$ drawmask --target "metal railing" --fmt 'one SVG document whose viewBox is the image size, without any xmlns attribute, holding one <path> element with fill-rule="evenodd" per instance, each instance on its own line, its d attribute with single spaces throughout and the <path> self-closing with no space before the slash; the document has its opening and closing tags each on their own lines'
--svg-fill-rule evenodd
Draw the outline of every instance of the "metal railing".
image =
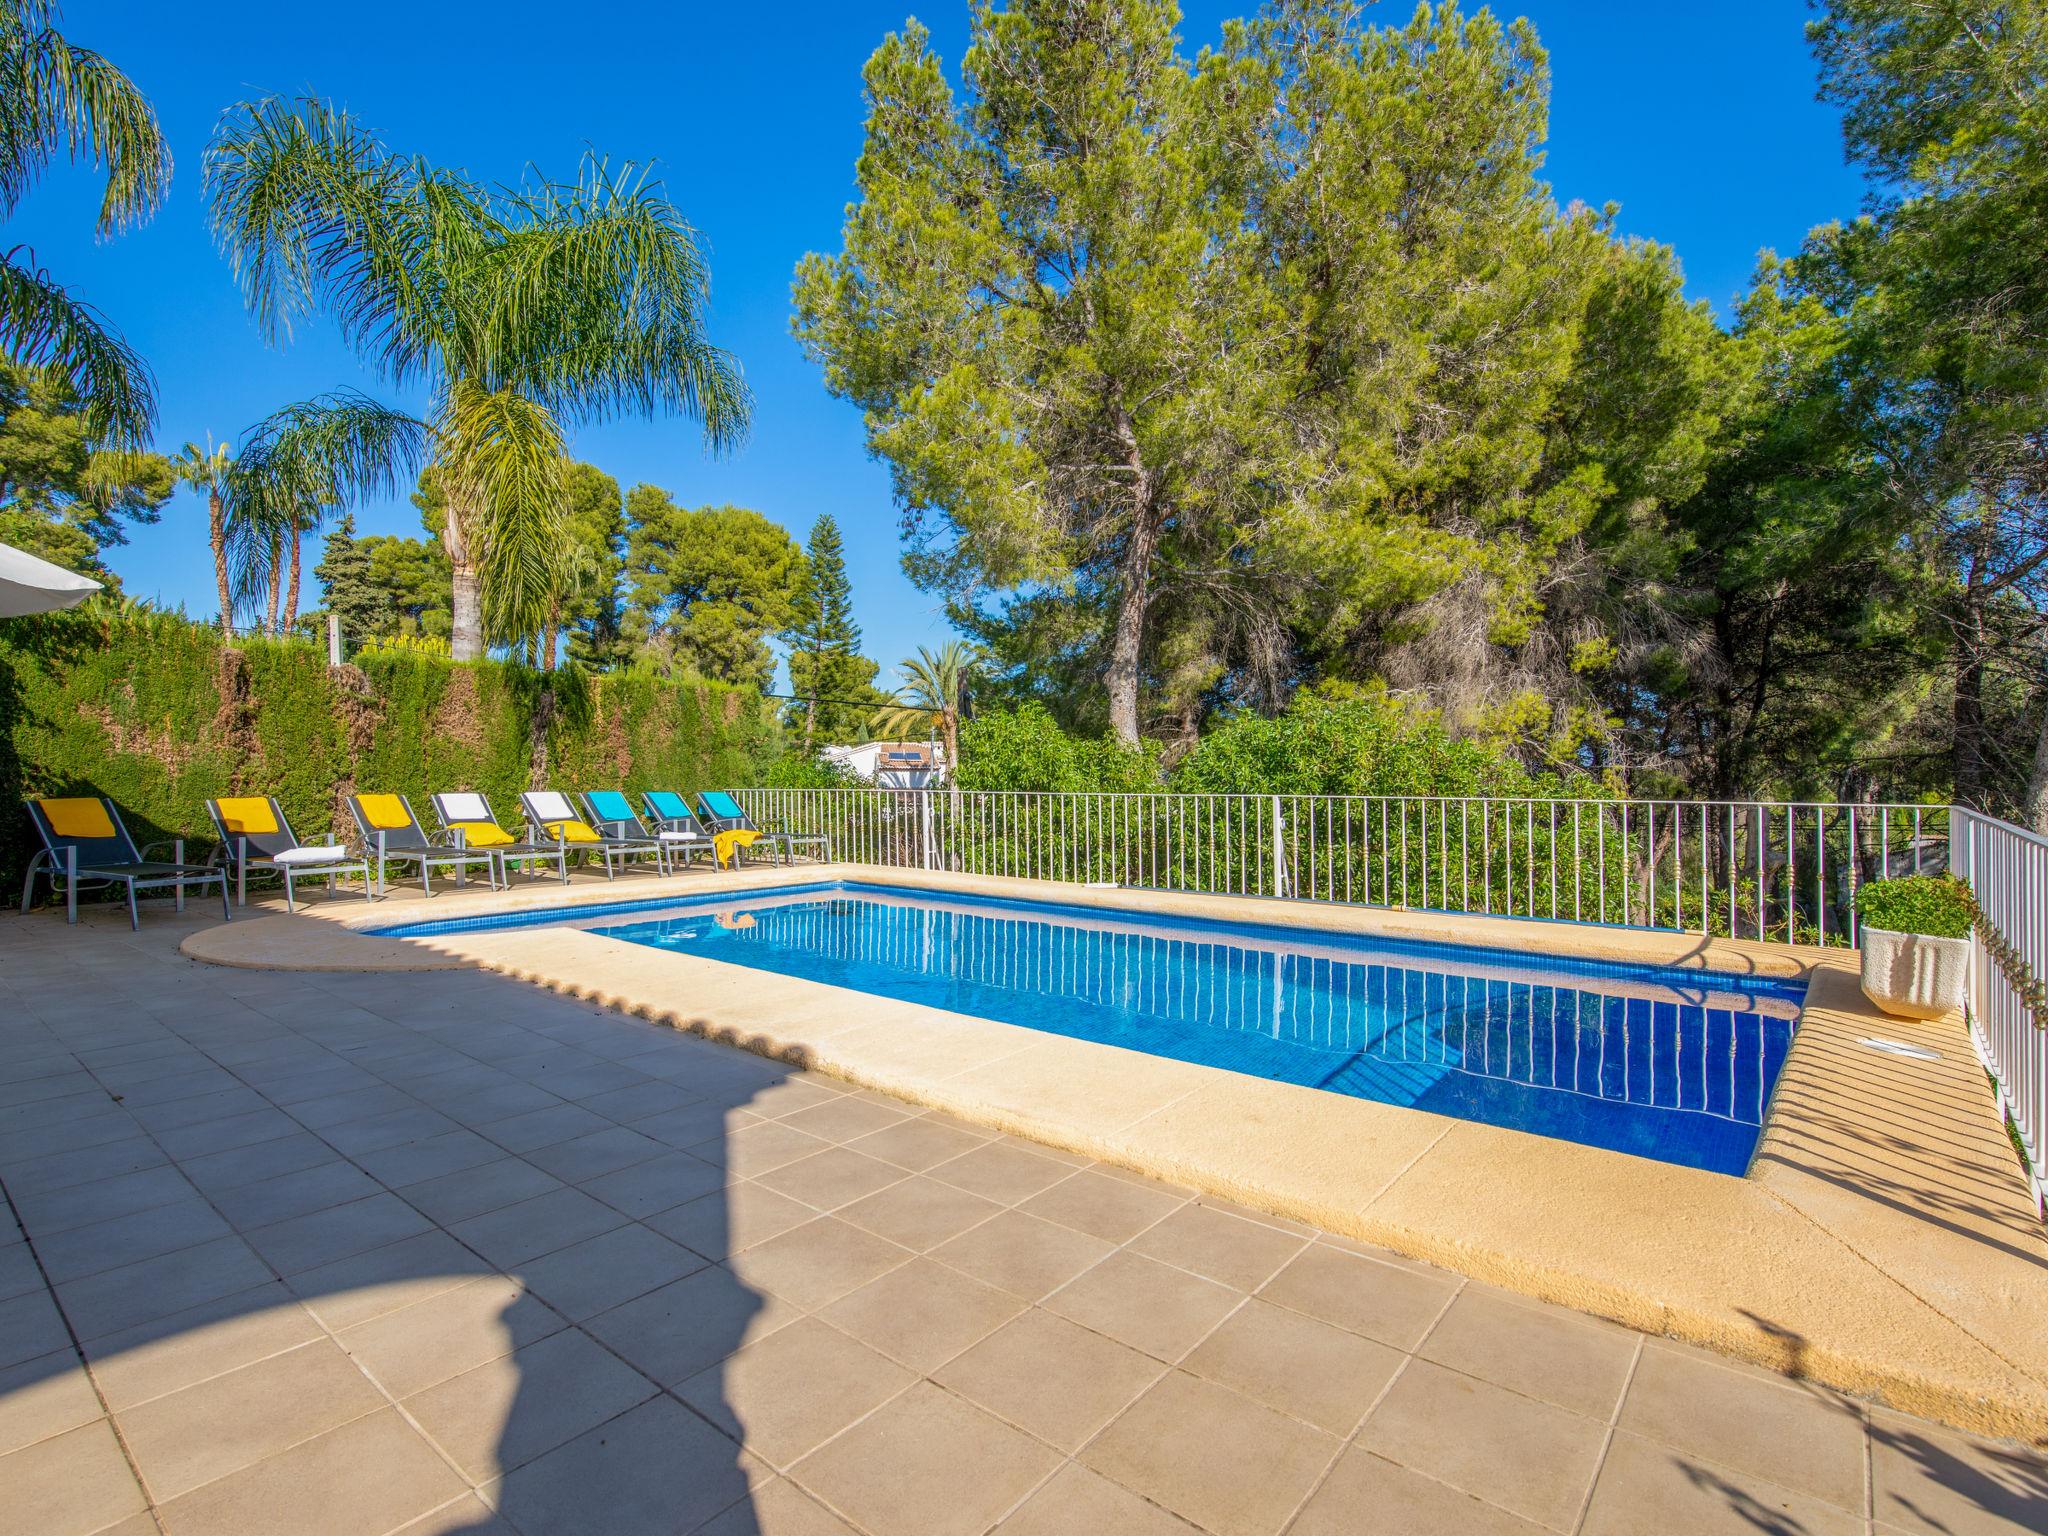
<svg viewBox="0 0 2048 1536">
<path fill-rule="evenodd" d="M 839 857 L 851 862 L 1215 894 L 1264 896 L 1653 928 L 1821 945 L 1855 943 L 1854 890 L 1870 878 L 1947 870 L 1950 814 L 1948 806 L 1769 802 L 1178 794 L 1096 794 L 837 788 L 746 791 L 750 812 L 794 832 L 829 836 Z"/>
<path fill-rule="evenodd" d="M 2027 1161 L 2037 1208 L 2048 1208 L 2048 1042 L 2035 1007 L 2022 988 L 2048 976 L 2048 839 L 1994 819 L 1956 808 L 1956 873 L 1971 883 L 1982 925 L 1992 928 L 2023 973 L 2002 964 L 1987 943 L 1982 926 L 1974 936 L 1970 1012 L 1973 1038 Z"/>
</svg>

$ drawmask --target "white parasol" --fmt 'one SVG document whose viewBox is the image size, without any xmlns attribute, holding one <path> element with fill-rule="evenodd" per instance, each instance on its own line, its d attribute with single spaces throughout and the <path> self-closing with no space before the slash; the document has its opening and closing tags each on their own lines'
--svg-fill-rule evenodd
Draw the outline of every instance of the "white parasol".
<svg viewBox="0 0 2048 1536">
<path fill-rule="evenodd" d="M 0 618 L 47 612 L 72 606 L 101 588 L 101 583 L 5 544 L 0 544 Z"/>
</svg>

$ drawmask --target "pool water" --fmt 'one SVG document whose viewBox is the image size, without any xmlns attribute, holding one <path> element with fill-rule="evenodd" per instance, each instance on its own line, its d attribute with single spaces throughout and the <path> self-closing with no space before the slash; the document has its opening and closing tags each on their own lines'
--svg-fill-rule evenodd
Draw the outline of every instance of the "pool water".
<svg viewBox="0 0 2048 1536">
<path fill-rule="evenodd" d="M 955 897 L 890 887 L 836 884 L 658 904 L 572 909 L 384 929 L 399 936 L 485 927 L 570 924 L 622 940 L 1303 1086 L 1737 1175 L 1746 1169 L 1795 1026 L 1804 983 L 1266 927 L 1119 914 L 1088 908 Z"/>
</svg>

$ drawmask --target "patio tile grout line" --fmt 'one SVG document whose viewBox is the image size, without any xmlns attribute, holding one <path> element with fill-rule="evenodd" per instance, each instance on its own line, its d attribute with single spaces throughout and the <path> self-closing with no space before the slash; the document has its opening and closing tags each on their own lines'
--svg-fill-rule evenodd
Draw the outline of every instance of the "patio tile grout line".
<svg viewBox="0 0 2048 1536">
<path fill-rule="evenodd" d="M 1594 1464 L 1572 1523 L 1568 1529 L 1572 1536 L 1580 1536 L 1587 1518 L 1615 1436 L 1646 1347 L 1647 1337 L 1639 1334 L 1622 1385 L 1615 1398 Z"/>
</svg>

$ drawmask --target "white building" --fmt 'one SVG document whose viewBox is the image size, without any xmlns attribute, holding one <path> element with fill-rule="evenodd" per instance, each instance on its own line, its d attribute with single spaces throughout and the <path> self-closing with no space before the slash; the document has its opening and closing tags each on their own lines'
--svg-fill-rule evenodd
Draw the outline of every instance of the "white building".
<svg viewBox="0 0 2048 1536">
<path fill-rule="evenodd" d="M 882 788 L 913 789 L 930 787 L 944 782 L 944 749 L 937 743 L 869 742 L 856 745 L 834 745 L 823 748 L 820 755 L 824 760 L 848 771 L 858 778 Z"/>
</svg>

